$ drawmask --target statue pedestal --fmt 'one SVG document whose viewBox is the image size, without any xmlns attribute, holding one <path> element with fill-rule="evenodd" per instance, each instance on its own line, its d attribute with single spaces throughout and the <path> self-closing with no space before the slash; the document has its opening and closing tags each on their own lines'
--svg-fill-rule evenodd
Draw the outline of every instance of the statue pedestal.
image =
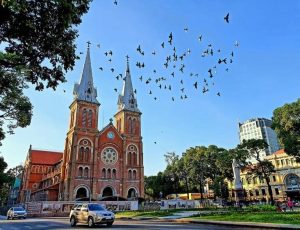
<svg viewBox="0 0 300 230">
<path fill-rule="evenodd" d="M 238 204 L 241 202 L 245 201 L 244 192 L 245 191 L 241 188 L 237 188 L 239 189 L 233 189 L 235 197 L 235 201 L 237 205 Z"/>
</svg>

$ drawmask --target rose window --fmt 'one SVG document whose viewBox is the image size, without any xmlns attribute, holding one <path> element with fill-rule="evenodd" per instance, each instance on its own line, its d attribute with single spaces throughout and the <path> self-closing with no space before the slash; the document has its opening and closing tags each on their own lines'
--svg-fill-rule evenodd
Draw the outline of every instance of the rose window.
<svg viewBox="0 0 300 230">
<path fill-rule="evenodd" d="M 117 151 L 112 148 L 106 148 L 102 151 L 101 158 L 102 162 L 106 164 L 115 164 L 117 160 L 118 156 Z"/>
</svg>

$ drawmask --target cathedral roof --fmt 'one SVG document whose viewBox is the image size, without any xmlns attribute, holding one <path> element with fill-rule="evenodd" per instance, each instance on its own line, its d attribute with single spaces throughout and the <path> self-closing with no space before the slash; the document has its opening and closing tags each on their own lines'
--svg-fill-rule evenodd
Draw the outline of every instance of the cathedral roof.
<svg viewBox="0 0 300 230">
<path fill-rule="evenodd" d="M 63 153 L 61 152 L 48 151 L 40 150 L 33 150 L 33 148 L 30 152 L 31 163 L 34 164 L 38 164 L 53 165 L 55 164 L 62 159 Z"/>
<path fill-rule="evenodd" d="M 75 99 L 84 101 L 91 102 L 99 104 L 98 100 L 97 99 L 97 89 L 94 87 L 93 82 L 92 72 L 90 56 L 90 49 L 88 45 L 87 52 L 87 53 L 83 70 L 80 80 L 79 85 L 77 82 L 74 86 L 73 94 Z"/>
<path fill-rule="evenodd" d="M 118 102 L 118 111 L 125 110 L 136 112 L 140 112 L 138 108 L 137 101 L 134 95 L 134 92 L 132 84 L 130 71 L 129 66 L 128 57 L 127 60 L 127 66 L 125 74 L 125 78 L 123 80 L 123 86 L 121 94 L 119 95 Z"/>
</svg>

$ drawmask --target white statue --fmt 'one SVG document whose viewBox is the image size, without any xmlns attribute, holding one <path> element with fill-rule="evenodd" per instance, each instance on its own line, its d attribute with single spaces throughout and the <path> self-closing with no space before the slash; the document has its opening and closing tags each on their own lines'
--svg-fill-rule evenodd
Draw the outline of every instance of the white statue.
<svg viewBox="0 0 300 230">
<path fill-rule="evenodd" d="M 234 189 L 242 189 L 242 185 L 240 177 L 240 167 L 236 160 L 237 159 L 233 159 L 232 165 L 234 176 Z"/>
</svg>

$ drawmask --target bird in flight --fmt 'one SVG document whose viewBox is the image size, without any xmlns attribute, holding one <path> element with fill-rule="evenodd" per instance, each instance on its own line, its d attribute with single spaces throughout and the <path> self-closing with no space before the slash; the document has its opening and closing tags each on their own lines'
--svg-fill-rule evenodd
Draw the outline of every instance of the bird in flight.
<svg viewBox="0 0 300 230">
<path fill-rule="evenodd" d="M 197 80 L 193 85 L 194 85 L 195 89 L 197 89 L 198 85 L 198 84 Z"/>
<path fill-rule="evenodd" d="M 161 45 L 162 47 L 163 49 L 164 47 L 164 43 L 163 41 Z"/>
<path fill-rule="evenodd" d="M 224 18 L 224 19 L 228 24 L 229 22 L 229 12 Z"/>
<path fill-rule="evenodd" d="M 100 70 L 103 71 L 103 67 L 99 67 Z"/>
<path fill-rule="evenodd" d="M 183 31 L 188 32 L 188 28 L 187 27 L 183 29 L 185 30 Z"/>
<path fill-rule="evenodd" d="M 201 34 L 198 38 L 198 39 L 201 43 L 202 39 L 202 35 Z"/>
<path fill-rule="evenodd" d="M 172 31 L 169 36 L 169 40 L 168 41 L 171 46 L 172 44 L 173 37 L 172 33 Z"/>
<path fill-rule="evenodd" d="M 100 44 L 97 44 L 97 47 L 100 48 Z"/>
<path fill-rule="evenodd" d="M 115 0 L 114 3 L 116 5 L 119 3 Z"/>
<path fill-rule="evenodd" d="M 221 96 L 220 92 L 218 92 L 217 95 L 220 96 Z"/>
</svg>

